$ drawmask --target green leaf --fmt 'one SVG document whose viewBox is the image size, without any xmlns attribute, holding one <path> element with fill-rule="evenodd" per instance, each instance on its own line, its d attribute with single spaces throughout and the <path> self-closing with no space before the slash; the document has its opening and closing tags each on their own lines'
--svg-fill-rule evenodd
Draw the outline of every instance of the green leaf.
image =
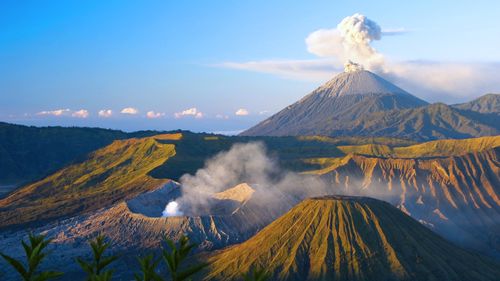
<svg viewBox="0 0 500 281">
<path fill-rule="evenodd" d="M 51 271 L 41 272 L 40 274 L 33 278 L 33 281 L 46 281 L 44 280 L 54 279 L 59 277 L 63 275 L 63 273 L 59 272 Z"/>
<path fill-rule="evenodd" d="M 104 254 L 106 250 L 111 244 L 105 242 L 105 237 L 99 234 L 95 239 L 89 242 L 92 254 L 92 261 L 86 261 L 81 258 L 78 258 L 77 261 L 82 268 L 87 274 L 87 281 L 106 281 L 111 279 L 113 274 L 113 270 L 105 270 L 109 265 L 118 259 L 118 256 L 113 256 L 105 257 Z"/>
<path fill-rule="evenodd" d="M 13 258 L 9 256 L 4 254 L 0 254 L 25 280 L 29 277 L 28 274 L 28 273 L 24 267 L 20 262 Z"/>
<path fill-rule="evenodd" d="M 51 239 L 47 239 L 45 235 L 37 235 L 30 233 L 28 237 L 29 244 L 24 241 L 21 241 L 22 246 L 26 255 L 27 262 L 26 260 L 27 267 L 25 268 L 20 261 L 16 260 L 8 255 L 1 254 L 4 259 L 22 276 L 22 280 L 29 281 L 43 281 L 56 278 L 62 275 L 62 273 L 53 271 L 42 271 L 36 275 L 38 267 L 47 256 L 49 252 L 43 251 L 49 244 L 52 240 Z"/>
</svg>

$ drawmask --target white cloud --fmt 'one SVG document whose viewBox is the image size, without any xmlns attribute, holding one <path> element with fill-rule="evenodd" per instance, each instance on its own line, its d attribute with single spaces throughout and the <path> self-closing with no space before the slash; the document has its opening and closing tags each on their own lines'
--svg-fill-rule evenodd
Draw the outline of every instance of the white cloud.
<svg viewBox="0 0 500 281">
<path fill-rule="evenodd" d="M 386 78 L 412 93 L 435 102 L 440 96 L 451 101 L 462 101 L 477 97 L 484 94 L 493 92 L 498 93 L 500 90 L 500 81 L 497 74 L 500 73 L 500 63 L 474 63 L 448 62 L 415 61 L 411 62 L 396 62 L 387 64 L 387 72 L 381 74 Z"/>
<path fill-rule="evenodd" d="M 264 73 L 276 75 L 284 78 L 311 81 L 317 82 L 331 77 L 332 73 L 337 73 L 342 71 L 343 67 L 341 63 L 333 59 L 318 59 L 314 60 L 269 60 L 261 61 L 239 62 L 226 62 L 215 66 L 220 67 Z"/>
<path fill-rule="evenodd" d="M 196 118 L 203 118 L 204 116 L 205 115 L 196 108 L 194 107 L 182 111 L 180 112 L 174 113 L 174 117 L 178 119 L 181 118 L 190 116 Z"/>
<path fill-rule="evenodd" d="M 383 72 L 374 71 L 378 74 L 413 94 L 430 101 L 459 102 L 491 92 L 496 93 L 500 92 L 500 80 L 497 75 L 500 71 L 500 63 L 475 63 L 453 62 L 421 61 L 394 62 L 388 61 Z M 271 74 L 288 79 L 311 81 L 315 83 L 322 83 L 343 71 L 343 67 L 331 61 L 319 60 L 314 64 L 314 68 L 309 67 L 311 61 L 284 60 L 271 63 L 265 61 L 261 63 L 253 62 L 249 65 L 245 63 L 240 63 L 237 69 L 253 71 Z"/>
<path fill-rule="evenodd" d="M 271 112 L 268 110 L 263 110 L 259 112 L 259 115 L 269 115 Z"/>
<path fill-rule="evenodd" d="M 122 114 L 126 114 L 133 115 L 138 114 L 139 111 L 135 108 L 131 107 L 125 107 L 127 108 L 123 108 L 121 111 Z"/>
<path fill-rule="evenodd" d="M 112 116 L 113 115 L 113 111 L 110 109 L 103 109 L 98 112 L 99 117 L 106 118 L 108 118 Z"/>
<path fill-rule="evenodd" d="M 88 110 L 82 109 L 77 111 L 76 111 L 72 113 L 72 117 L 81 118 L 86 118 L 90 115 L 89 114 Z"/>
<path fill-rule="evenodd" d="M 165 113 L 160 112 L 148 111 L 146 115 L 146 117 L 150 119 L 154 119 L 159 118 L 165 116 Z"/>
<path fill-rule="evenodd" d="M 49 115 L 56 116 L 61 116 L 66 115 L 70 113 L 70 109 L 56 109 L 58 110 L 46 111 L 42 111 L 37 113 L 37 115 L 45 116 Z"/>
<path fill-rule="evenodd" d="M 382 31 L 382 35 L 385 36 L 392 36 L 405 34 L 410 32 L 410 31 L 404 28 L 394 28 L 390 29 L 383 29 Z"/>
<path fill-rule="evenodd" d="M 242 108 L 238 109 L 235 113 L 235 115 L 240 116 L 245 116 L 249 115 L 249 111 L 248 110 L 244 108 Z"/>
<path fill-rule="evenodd" d="M 222 119 L 226 120 L 230 118 L 229 117 L 228 115 L 221 114 L 217 114 L 215 117 L 218 119 Z"/>
</svg>

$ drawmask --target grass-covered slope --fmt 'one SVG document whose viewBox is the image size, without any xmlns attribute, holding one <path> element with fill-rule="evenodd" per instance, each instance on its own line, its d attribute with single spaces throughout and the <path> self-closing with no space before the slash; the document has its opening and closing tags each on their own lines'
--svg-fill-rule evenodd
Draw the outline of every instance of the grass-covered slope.
<svg viewBox="0 0 500 281">
<path fill-rule="evenodd" d="M 169 179 L 176 180 L 185 173 L 192 174 L 202 167 L 207 159 L 221 151 L 227 150 L 235 143 L 255 141 L 265 142 L 271 156 L 278 158 L 283 167 L 297 171 L 308 171 L 312 173 L 323 174 L 333 171 L 338 165 L 343 165 L 351 158 L 345 156 L 352 153 L 382 157 L 416 158 L 423 157 L 457 155 L 469 152 L 483 150 L 498 146 L 500 137 L 490 137 L 466 140 L 446 140 L 406 146 L 414 142 L 389 138 L 379 138 L 277 137 L 262 137 L 258 138 L 217 136 L 184 132 L 181 134 L 175 134 L 118 141 L 93 153 L 85 160 L 60 170 L 41 180 L 23 187 L 6 198 L 0 200 L 0 227 L 54 219 L 59 217 L 72 215 L 96 209 L 112 202 L 116 202 L 126 197 L 130 198 L 139 192 L 148 190 Z"/>
<path fill-rule="evenodd" d="M 485 137 L 456 140 L 436 140 L 408 146 L 404 146 L 392 147 L 388 145 L 380 144 L 353 145 L 341 146 L 337 147 L 346 154 L 356 154 L 378 156 L 382 157 L 403 158 L 417 158 L 461 155 L 474 152 L 478 152 L 498 147 L 500 146 L 500 136 L 492 136 L 490 137 Z"/>
<path fill-rule="evenodd" d="M 219 152 L 230 149 L 233 144 L 241 142 L 262 141 L 266 143 L 272 155 L 277 155 L 286 167 L 300 169 L 305 165 L 311 168 L 315 166 L 302 163 L 301 157 L 317 157 L 323 155 L 330 157 L 336 157 L 344 155 L 334 144 L 326 144 L 313 140 L 301 140 L 294 138 L 248 138 L 217 136 L 185 132 L 176 134 L 158 135 L 151 137 L 129 139 L 116 141 L 111 144 L 92 153 L 81 161 L 55 172 L 43 179 L 21 187 L 7 197 L 0 200 L 0 227 L 28 224 L 34 222 L 43 222 L 79 214 L 100 208 L 123 199 L 131 198 L 141 192 L 149 190 L 170 179 L 176 180 L 186 173 L 193 173 L 204 165 L 206 160 Z"/>
<path fill-rule="evenodd" d="M 371 281 L 382 280 L 442 281 L 497 280 L 500 275 L 500 265 L 485 258 L 465 251 L 451 244 L 389 204 L 375 199 L 346 197 L 324 197 L 305 200 L 250 239 L 245 242 L 222 251 L 209 258 L 210 265 L 209 274 L 204 280 L 236 280 L 243 273 L 254 267 L 263 268 L 273 274 L 273 280 L 367 280 Z"/>
<path fill-rule="evenodd" d="M 436 150 L 437 155 L 430 149 L 420 153 L 427 157 L 403 158 L 351 154 L 344 157 L 312 159 L 308 160 L 320 164 L 324 168 L 308 172 L 319 175 L 339 191 L 346 194 L 363 194 L 387 201 L 398 207 L 444 236 L 462 245 L 500 258 L 500 249 L 498 242 L 500 235 L 500 147 L 495 147 L 494 142 L 490 143 L 491 147 L 478 145 L 478 151 L 471 151 L 473 140 L 453 141 L 453 145 L 446 141 L 440 141 L 440 146 L 433 142 L 414 146 L 418 149 L 408 149 L 413 153 L 423 147 L 431 148 L 442 147 L 444 150 Z M 478 144 L 489 143 L 484 140 L 476 139 Z M 444 155 L 446 151 L 453 154 Z"/>
<path fill-rule="evenodd" d="M 40 127 L 17 125 L 0 122 L 0 185 L 23 184 L 33 180 L 39 179 L 73 162 L 83 160 L 87 154 L 95 150 L 110 144 L 115 140 L 128 138 L 138 136 L 144 136 L 153 134 L 153 132 L 148 132 L 126 133 L 121 131 L 96 128 L 62 127 Z"/>
<path fill-rule="evenodd" d="M 174 145 L 161 143 L 161 139 L 179 139 L 181 134 L 161 135 L 155 137 L 137 138 L 116 141 L 109 145 L 90 154 L 87 160 L 67 167 L 39 181 L 21 188 L 5 198 L 0 200 L 0 226 L 4 227 L 34 222 L 39 223 L 48 220 L 78 214 L 90 210 L 95 210 L 127 198 L 131 198 L 140 193 L 154 188 L 166 181 L 165 179 L 156 179 L 148 175 L 152 170 L 161 165 L 171 157 L 175 155 Z"/>
</svg>

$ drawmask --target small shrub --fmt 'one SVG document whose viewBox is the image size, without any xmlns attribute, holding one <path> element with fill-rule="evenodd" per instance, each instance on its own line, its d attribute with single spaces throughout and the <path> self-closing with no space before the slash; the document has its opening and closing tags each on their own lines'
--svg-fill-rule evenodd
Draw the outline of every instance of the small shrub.
<svg viewBox="0 0 500 281">
<path fill-rule="evenodd" d="M 186 236 L 182 236 L 179 241 L 178 246 L 171 240 L 167 238 L 165 240 L 170 249 L 163 249 L 162 255 L 166 263 L 171 276 L 172 281 L 185 281 L 190 280 L 190 277 L 199 272 L 209 264 L 204 263 L 194 264 L 190 266 L 189 265 L 186 269 L 182 269 L 182 265 L 186 260 L 190 252 L 196 245 L 190 243 L 188 238 Z"/>
<path fill-rule="evenodd" d="M 160 275 L 156 273 L 156 270 L 161 259 L 155 259 L 153 254 L 150 254 L 142 258 L 138 258 L 138 261 L 140 265 L 141 274 L 134 274 L 135 276 L 135 280 L 138 281 L 164 281 L 164 280 Z"/>
<path fill-rule="evenodd" d="M 94 240 L 89 243 L 92 250 L 93 256 L 93 260 L 89 262 L 86 261 L 81 258 L 76 259 L 81 268 L 87 273 L 87 281 L 107 281 L 111 280 L 114 270 L 106 269 L 111 263 L 119 258 L 116 256 L 111 256 L 105 257 L 104 254 L 105 250 L 111 245 L 105 242 L 104 236 L 99 235 Z"/>
<path fill-rule="evenodd" d="M 56 278 L 62 276 L 63 273 L 54 271 L 38 271 L 38 267 L 47 256 L 49 252 L 45 251 L 45 249 L 51 241 L 51 239 L 47 239 L 45 235 L 39 235 L 29 234 L 29 244 L 23 241 L 21 242 L 24 249 L 26 255 L 27 261 L 26 260 L 27 267 L 24 266 L 22 262 L 2 253 L 0 255 L 7 261 L 10 266 L 12 266 L 21 277 L 25 281 L 44 281 Z"/>
</svg>

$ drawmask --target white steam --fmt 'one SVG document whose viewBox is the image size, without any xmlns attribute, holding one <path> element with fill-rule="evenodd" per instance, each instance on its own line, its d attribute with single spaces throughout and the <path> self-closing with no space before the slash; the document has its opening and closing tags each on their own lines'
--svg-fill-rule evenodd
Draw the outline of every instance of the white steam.
<svg viewBox="0 0 500 281">
<path fill-rule="evenodd" d="M 182 185 L 182 195 L 174 202 L 170 202 L 164 212 L 164 216 L 184 215 L 191 216 L 218 215 L 221 205 L 215 194 L 230 189 L 241 183 L 248 183 L 253 191 L 250 195 L 250 200 L 245 203 L 253 212 L 249 219 L 244 221 L 246 227 L 252 227 L 267 219 L 273 219 L 287 211 L 305 198 L 328 195 L 345 195 L 366 196 L 384 200 L 411 214 L 414 218 L 432 222 L 434 208 L 430 209 L 431 213 L 427 212 L 426 206 L 406 202 L 415 199 L 415 194 L 408 194 L 402 183 L 382 181 L 367 181 L 362 172 L 332 173 L 321 176 L 300 174 L 280 169 L 277 162 L 267 155 L 265 146 L 261 143 L 255 143 L 236 144 L 228 151 L 222 152 L 207 161 L 204 167 L 200 169 L 193 175 L 184 175 L 180 181 Z M 256 213 L 266 213 L 265 218 L 259 217 Z"/>
<path fill-rule="evenodd" d="M 182 186 L 182 196 L 176 200 L 183 211 L 193 214 L 204 214 L 213 202 L 214 194 L 231 188 L 241 183 L 248 183 L 255 191 L 252 197 L 258 199 L 253 201 L 267 207 L 287 203 L 296 203 L 306 196 L 315 195 L 321 195 L 326 193 L 326 185 L 317 177 L 307 176 L 281 170 L 275 160 L 267 156 L 266 147 L 261 143 L 254 142 L 245 144 L 236 144 L 228 151 L 220 153 L 207 161 L 204 168 L 200 169 L 193 175 L 185 175 L 181 177 L 180 182 Z"/>
<path fill-rule="evenodd" d="M 179 204 L 175 201 L 170 201 L 166 206 L 163 212 L 162 213 L 162 217 L 181 216 L 182 214 L 182 213 L 179 209 Z"/>
<path fill-rule="evenodd" d="M 375 22 L 360 14 L 356 13 L 343 19 L 335 29 L 321 29 L 310 34 L 306 39 L 308 51 L 321 57 L 334 57 L 344 62 L 350 60 L 360 63 L 370 70 L 378 70 L 384 65 L 384 57 L 379 53 L 370 45 L 373 41 L 381 39 L 383 34 L 381 27 Z"/>
<path fill-rule="evenodd" d="M 349 60 L 344 65 L 344 72 L 348 72 L 346 73 L 360 71 L 364 69 L 362 65 L 355 63 Z"/>
</svg>

